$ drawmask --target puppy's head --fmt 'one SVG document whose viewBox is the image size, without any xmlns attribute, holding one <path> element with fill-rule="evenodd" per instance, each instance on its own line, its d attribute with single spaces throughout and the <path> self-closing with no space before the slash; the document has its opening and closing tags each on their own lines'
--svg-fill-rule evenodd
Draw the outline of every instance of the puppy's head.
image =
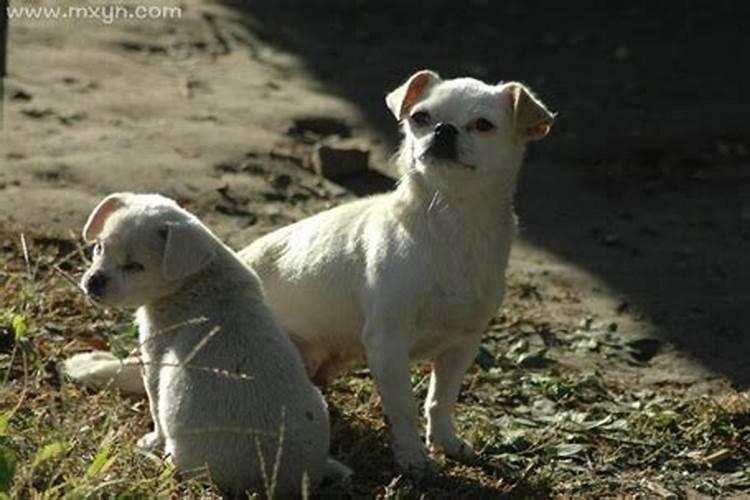
<svg viewBox="0 0 750 500">
<path fill-rule="evenodd" d="M 444 189 L 458 189 L 462 187 L 487 185 L 493 178 L 514 179 L 524 153 L 526 142 L 543 138 L 548 133 L 555 116 L 522 84 L 513 82 L 491 85 L 472 78 L 442 80 L 435 72 L 424 70 L 414 74 L 402 85 L 388 95 L 386 101 L 389 108 L 397 119 L 402 122 L 405 137 L 401 152 L 402 160 L 414 171 Z"/>
<path fill-rule="evenodd" d="M 92 264 L 81 280 L 81 288 L 93 299 L 109 305 L 128 306 L 134 307 L 152 303 L 173 293 L 181 287 L 185 279 L 203 269 L 215 257 L 216 243 L 211 234 L 194 216 L 182 209 L 172 200 L 159 195 L 147 194 L 117 193 L 104 198 L 91 213 L 83 229 L 83 239 L 93 244 Z"/>
</svg>

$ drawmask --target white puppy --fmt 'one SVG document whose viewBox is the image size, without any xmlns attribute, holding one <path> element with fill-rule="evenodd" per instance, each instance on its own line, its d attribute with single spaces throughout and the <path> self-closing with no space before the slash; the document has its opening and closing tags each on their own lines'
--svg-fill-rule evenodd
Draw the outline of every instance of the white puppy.
<svg viewBox="0 0 750 500">
<path fill-rule="evenodd" d="M 139 446 L 149 449 L 164 444 L 166 453 L 184 473 L 207 468 L 211 478 L 225 491 L 239 493 L 249 489 L 265 492 L 275 483 L 275 494 L 281 497 L 300 496 L 305 474 L 314 486 L 326 473 L 346 471 L 344 467 L 327 458 L 329 445 L 329 425 L 327 409 L 319 392 L 308 380 L 300 355 L 276 324 L 265 302 L 259 279 L 195 217 L 163 196 L 120 193 L 106 197 L 91 214 L 82 233 L 86 241 L 95 241 L 93 262 L 80 283 L 89 296 L 107 305 L 138 307 L 137 317 L 144 380 L 155 430 L 139 440 Z M 133 364 L 125 364 L 126 372 L 132 373 Z M 98 362 L 89 356 L 89 363 Z"/>
<path fill-rule="evenodd" d="M 392 447 L 399 467 L 417 474 L 432 467 L 417 430 L 417 407 L 410 383 L 409 360 L 432 360 L 432 373 L 425 407 L 427 444 L 455 458 L 464 459 L 474 456 L 470 445 L 456 436 L 452 415 L 463 377 L 473 361 L 484 330 L 503 299 L 506 266 L 515 225 L 512 199 L 527 143 L 546 136 L 555 117 L 524 85 L 514 82 L 492 85 L 470 78 L 443 80 L 432 71 L 419 71 L 386 97 L 387 105 L 403 126 L 404 140 L 397 159 L 403 177 L 394 192 L 343 205 L 268 234 L 242 251 L 239 256 L 258 272 L 275 316 L 301 351 L 310 376 L 320 382 L 330 377 L 347 361 L 365 355 L 379 391 L 392 433 Z M 98 382 L 93 375 L 117 368 L 117 361 L 100 361 L 95 366 L 73 359 L 66 368 L 78 379 L 91 384 Z"/>
<path fill-rule="evenodd" d="M 346 361 L 364 353 L 379 391 L 392 434 L 392 446 L 397 463 L 404 469 L 420 472 L 432 466 L 417 430 L 417 409 L 410 382 L 409 360 L 432 360 L 432 373 L 425 407 L 427 443 L 456 459 L 474 456 L 470 445 L 456 436 L 452 415 L 463 377 L 473 361 L 484 330 L 504 298 L 504 276 L 516 222 L 511 202 L 527 142 L 545 137 L 555 117 L 524 85 L 515 82 L 491 85 L 469 78 L 443 80 L 432 71 L 420 71 L 386 97 L 387 105 L 403 126 L 404 140 L 397 160 L 402 176 L 396 191 L 340 206 L 261 237 L 238 255 L 259 274 L 274 314 L 303 354 L 310 376 L 319 381 L 330 376 Z"/>
</svg>

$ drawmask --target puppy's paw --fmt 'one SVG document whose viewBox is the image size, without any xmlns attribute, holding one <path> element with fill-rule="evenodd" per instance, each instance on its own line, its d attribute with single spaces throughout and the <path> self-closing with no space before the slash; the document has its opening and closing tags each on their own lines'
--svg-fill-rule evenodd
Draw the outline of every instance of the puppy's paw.
<svg viewBox="0 0 750 500">
<path fill-rule="evenodd" d="M 433 438 L 434 439 L 428 441 L 429 448 L 433 453 L 437 452 L 441 452 L 449 458 L 464 462 L 469 462 L 474 460 L 477 456 L 476 452 L 468 442 L 452 435 L 450 438 L 442 440 L 441 442 Z"/>
<path fill-rule="evenodd" d="M 152 452 L 162 445 L 164 441 L 161 435 L 157 431 L 153 431 L 146 434 L 139 439 L 136 444 L 137 447 L 142 450 Z"/>
<path fill-rule="evenodd" d="M 417 447 L 401 448 L 401 449 L 394 447 L 394 456 L 398 470 L 406 476 L 418 480 L 428 476 L 436 474 L 439 470 L 438 466 L 435 463 L 429 456 L 425 448 L 421 446 Z"/>
</svg>

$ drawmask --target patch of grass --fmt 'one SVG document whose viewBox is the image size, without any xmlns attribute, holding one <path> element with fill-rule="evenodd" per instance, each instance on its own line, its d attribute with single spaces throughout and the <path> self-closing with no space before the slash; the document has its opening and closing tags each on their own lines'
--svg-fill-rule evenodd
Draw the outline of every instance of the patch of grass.
<svg viewBox="0 0 750 500">
<path fill-rule="evenodd" d="M 692 490 L 711 496 L 740 495 L 750 491 L 750 397 L 728 387 L 721 396 L 691 397 L 684 386 L 641 387 L 570 367 L 556 361 L 561 352 L 579 352 L 585 331 L 595 331 L 597 325 L 555 324 L 544 318 L 534 286 L 511 281 L 509 301 L 493 322 L 476 364 L 467 376 L 457 411 L 457 427 L 481 453 L 475 464 L 462 464 L 439 457 L 443 472 L 419 483 L 399 476 L 394 468 L 379 400 L 366 370 L 354 370 L 336 380 L 326 391 L 332 414 L 333 454 L 356 471 L 351 486 L 330 486 L 317 493 L 325 498 L 523 498 L 682 497 Z M 84 252 L 73 239 L 26 233 L 6 228 L 0 229 L 0 295 L 0 378 L 0 497 L 141 497 L 208 498 L 220 496 L 209 483 L 197 479 L 182 481 L 158 457 L 135 450 L 134 443 L 150 426 L 146 402 L 127 398 L 113 390 L 90 391 L 61 380 L 56 364 L 73 353 L 103 347 L 123 355 L 132 349 L 136 335 L 129 313 L 102 309 L 89 304 L 73 284 L 85 265 Z M 597 349 L 585 349 L 586 355 L 604 357 L 618 349 L 616 333 L 604 327 L 597 338 Z M 424 396 L 427 367 L 416 367 L 412 377 L 418 393 Z"/>
</svg>

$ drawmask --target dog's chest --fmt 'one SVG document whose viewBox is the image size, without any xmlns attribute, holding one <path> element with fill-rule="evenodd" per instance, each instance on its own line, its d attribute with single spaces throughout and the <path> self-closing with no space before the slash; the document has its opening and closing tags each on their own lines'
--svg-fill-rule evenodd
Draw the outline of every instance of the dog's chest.
<svg viewBox="0 0 750 500">
<path fill-rule="evenodd" d="M 420 337 L 454 337 L 464 334 L 476 334 L 482 330 L 502 300 L 504 292 L 504 276 L 508 258 L 512 228 L 501 224 L 490 228 L 468 225 L 451 225 L 452 231 L 442 231 L 432 236 L 429 255 L 415 255 L 407 265 L 420 270 L 420 278 L 413 281 L 418 284 L 414 291 L 416 297 L 415 323 Z"/>
</svg>

